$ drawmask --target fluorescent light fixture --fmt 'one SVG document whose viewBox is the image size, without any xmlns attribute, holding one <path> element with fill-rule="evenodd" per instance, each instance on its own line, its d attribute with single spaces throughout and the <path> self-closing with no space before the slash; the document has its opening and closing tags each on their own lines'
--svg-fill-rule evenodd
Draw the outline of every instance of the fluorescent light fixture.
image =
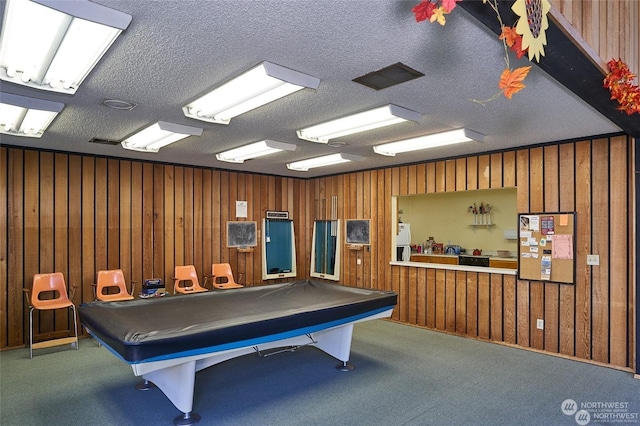
<svg viewBox="0 0 640 426">
<path fill-rule="evenodd" d="M 202 135 L 203 129 L 160 121 L 127 138 L 121 142 L 122 147 L 126 149 L 144 152 L 157 152 L 161 148 L 177 141 L 193 135 L 198 136 Z"/>
<path fill-rule="evenodd" d="M 290 163 L 287 164 L 287 168 L 291 170 L 302 171 L 307 171 L 311 168 L 326 166 L 343 163 L 351 161 L 360 161 L 364 158 L 361 156 L 343 153 L 336 153 L 338 154 L 333 154 Z"/>
<path fill-rule="evenodd" d="M 317 89 L 320 79 L 268 62 L 264 62 L 217 88 L 207 94 L 183 107 L 184 116 L 203 121 L 228 125 L 232 118 L 305 88 Z"/>
<path fill-rule="evenodd" d="M 328 143 L 330 139 L 334 139 L 339 137 L 353 134 L 408 121 L 419 121 L 422 116 L 417 112 L 394 105 L 389 105 L 377 108 L 299 130 L 296 132 L 299 138 L 313 142 L 324 143 Z"/>
<path fill-rule="evenodd" d="M 31 98 L 5 93 L 0 93 L 0 133 L 19 136 L 39 138 L 57 115 L 63 108 L 65 104 L 39 99 Z"/>
<path fill-rule="evenodd" d="M 293 144 L 270 140 L 262 140 L 264 141 L 257 142 L 216 154 L 216 158 L 221 161 L 236 163 L 242 163 L 246 160 L 263 156 L 282 151 L 296 151 L 297 145 Z"/>
<path fill-rule="evenodd" d="M 127 28 L 132 16 L 86 0 L 67 1 L 53 0 L 7 0 L 0 42 L 0 79 L 33 88 L 70 94 L 74 94 L 78 87 L 123 30 Z"/>
<path fill-rule="evenodd" d="M 389 156 L 394 156 L 398 153 L 402 153 L 453 144 L 467 142 L 474 140 L 480 142 L 484 140 L 484 135 L 465 128 L 454 130 L 413 138 L 379 145 L 373 147 L 374 151 L 379 154 Z"/>
</svg>

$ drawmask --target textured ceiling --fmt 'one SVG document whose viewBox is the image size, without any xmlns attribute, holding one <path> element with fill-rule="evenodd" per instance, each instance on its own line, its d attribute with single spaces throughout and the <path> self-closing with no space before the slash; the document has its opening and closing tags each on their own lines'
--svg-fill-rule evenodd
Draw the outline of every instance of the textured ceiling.
<svg viewBox="0 0 640 426">
<path fill-rule="evenodd" d="M 1 91 L 62 102 L 66 106 L 41 139 L 2 136 L 2 144 L 262 173 L 305 178 L 387 166 L 616 132 L 621 129 L 534 65 L 525 82 L 527 87 L 510 100 L 501 97 L 483 106 L 471 99 L 486 99 L 497 93 L 497 82 L 505 64 L 503 47 L 497 38 L 460 7 L 447 17 L 447 25 L 416 23 L 411 10 L 418 1 L 303 0 L 291 1 L 202 0 L 196 1 L 101 1 L 96 2 L 132 15 L 132 24 L 125 30 L 73 96 L 46 92 L 2 82 Z M 228 126 L 197 121 L 183 116 L 182 106 L 264 60 L 320 78 L 318 90 L 306 89 L 233 119 Z M 297 139 L 297 129 L 390 103 L 424 114 L 420 123 L 398 124 L 384 129 L 336 139 L 346 145 L 333 147 Z M 160 120 L 204 128 L 203 136 L 187 138 L 160 150 L 157 154 L 134 152 L 115 146 L 88 143 L 93 138 L 119 141 L 138 130 Z M 459 127 L 466 127 L 486 135 L 485 141 L 385 157 L 373 153 L 372 145 Z M 217 161 L 214 153 L 268 138 L 296 144 L 298 150 L 233 164 Z M 426 76 L 379 91 L 354 83 L 352 79 L 400 61 Z M 365 157 L 363 161 L 298 172 L 288 170 L 285 163 L 343 151 Z M 131 111 L 114 110 L 100 104 L 105 99 L 122 99 L 139 105 Z M 512 67 L 527 65 L 528 60 L 511 58 Z"/>
</svg>

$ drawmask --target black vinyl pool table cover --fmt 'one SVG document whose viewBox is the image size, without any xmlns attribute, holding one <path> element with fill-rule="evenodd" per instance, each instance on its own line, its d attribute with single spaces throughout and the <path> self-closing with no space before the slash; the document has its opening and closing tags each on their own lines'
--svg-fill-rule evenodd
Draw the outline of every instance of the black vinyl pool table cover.
<svg viewBox="0 0 640 426">
<path fill-rule="evenodd" d="M 300 280 L 293 282 L 185 295 L 119 302 L 93 302 L 79 305 L 80 322 L 97 338 L 107 345 L 128 363 L 135 363 L 204 350 L 223 350 L 241 342 L 251 342 L 265 338 L 308 329 L 313 332 L 318 326 L 341 322 L 369 313 L 393 308 L 397 302 L 396 292 L 355 288 L 313 280 Z"/>
</svg>

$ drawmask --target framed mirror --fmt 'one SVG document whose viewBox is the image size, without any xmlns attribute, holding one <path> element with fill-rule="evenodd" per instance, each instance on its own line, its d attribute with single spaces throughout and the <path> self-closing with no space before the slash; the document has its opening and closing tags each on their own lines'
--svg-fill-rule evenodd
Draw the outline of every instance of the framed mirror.
<svg viewBox="0 0 640 426">
<path fill-rule="evenodd" d="M 340 272 L 341 254 L 339 237 L 340 235 L 340 220 L 314 220 L 311 260 L 311 276 L 314 277 L 338 281 L 340 278 Z"/>
<path fill-rule="evenodd" d="M 263 219 L 262 236 L 262 242 L 263 246 L 262 255 L 263 260 L 262 265 L 262 276 L 263 280 L 284 278 L 296 276 L 296 261 L 295 242 L 294 225 L 292 220 L 272 219 Z"/>
</svg>

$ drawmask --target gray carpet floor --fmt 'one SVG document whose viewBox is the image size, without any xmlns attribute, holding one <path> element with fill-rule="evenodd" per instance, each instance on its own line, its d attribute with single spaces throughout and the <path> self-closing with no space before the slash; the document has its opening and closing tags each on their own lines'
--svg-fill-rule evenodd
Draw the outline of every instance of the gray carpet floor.
<svg viewBox="0 0 640 426">
<path fill-rule="evenodd" d="M 197 373 L 194 409 L 202 418 L 198 425 L 513 425 L 640 424 L 640 382 L 631 373 L 533 352 L 431 331 L 383 320 L 375 320 L 355 325 L 350 362 L 357 368 L 347 373 L 336 370 L 337 361 L 319 350 L 309 347 L 264 358 L 249 355 L 227 361 Z M 170 425 L 180 413 L 158 388 L 143 392 L 134 389 L 140 378 L 134 376 L 131 367 L 91 339 L 81 339 L 79 351 L 61 347 L 38 350 L 31 360 L 27 349 L 0 352 L 0 424 L 4 426 L 27 425 Z"/>
</svg>

